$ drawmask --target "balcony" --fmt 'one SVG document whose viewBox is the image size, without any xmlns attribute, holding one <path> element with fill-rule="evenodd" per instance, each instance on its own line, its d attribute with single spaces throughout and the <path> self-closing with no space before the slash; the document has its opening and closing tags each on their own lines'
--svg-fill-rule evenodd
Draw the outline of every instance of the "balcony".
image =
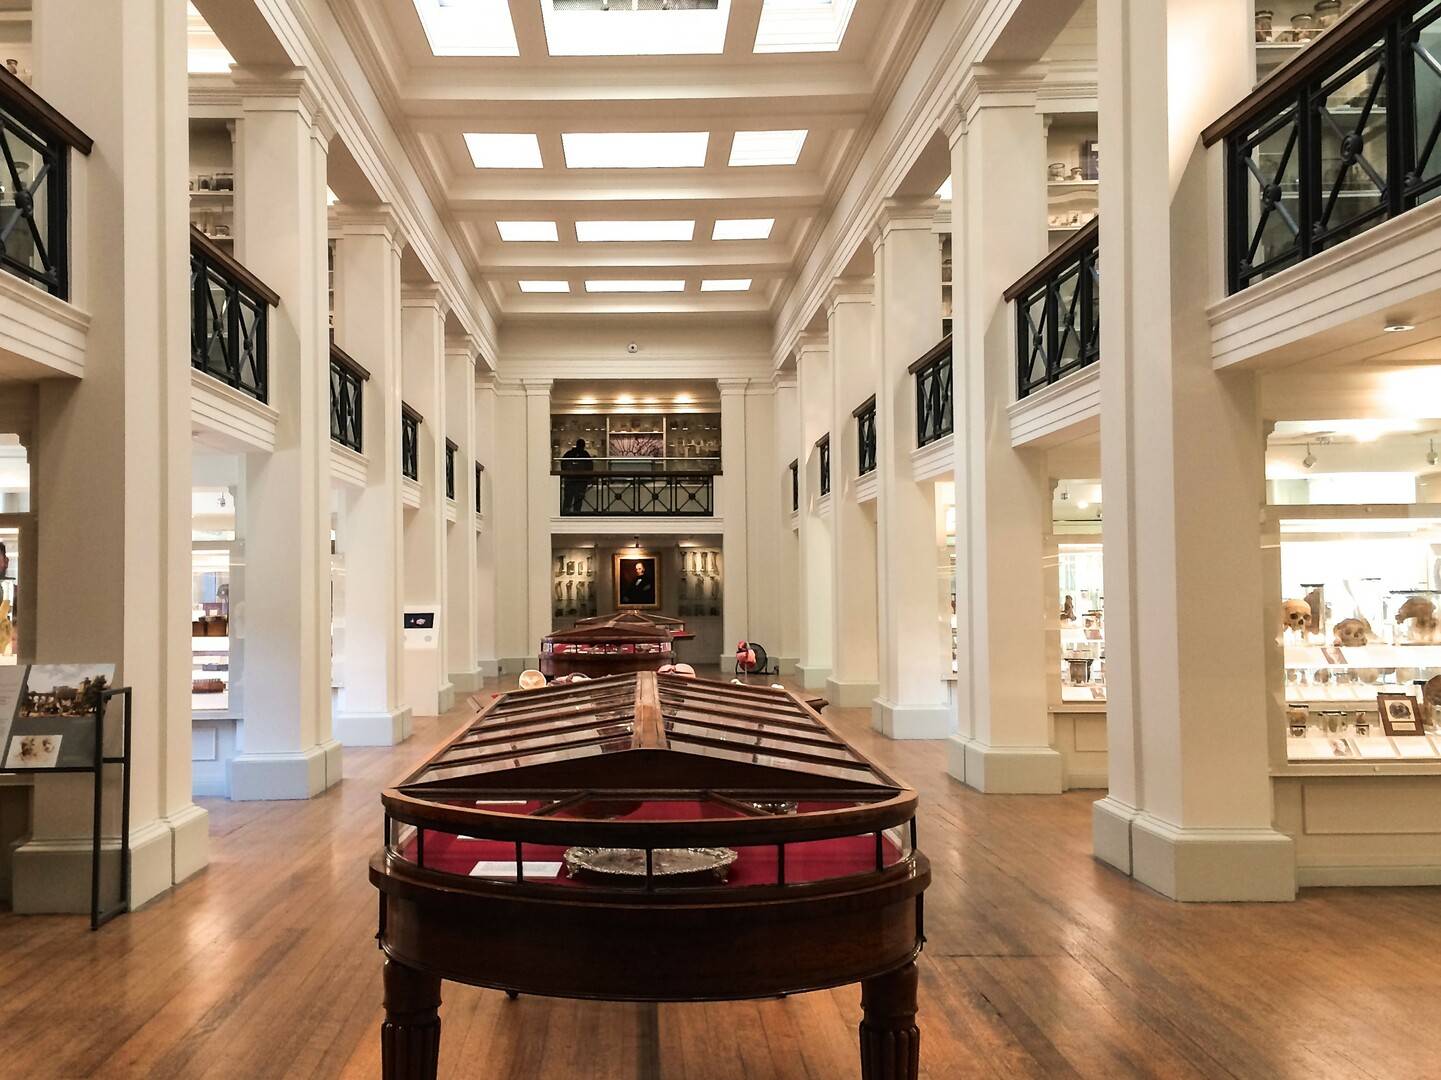
<svg viewBox="0 0 1441 1080">
<path fill-rule="evenodd" d="M 831 466 L 831 443 L 830 434 L 826 433 L 818 440 L 816 445 L 819 473 L 819 497 L 824 498 L 830 495 L 832 483 Z"/>
<path fill-rule="evenodd" d="M 88 156 L 94 144 L 90 138 L 14 75 L 0 67 L 0 136 L 5 156 L 0 165 L 0 268 L 62 300 L 70 300 L 69 245 L 70 150 Z"/>
<path fill-rule="evenodd" d="M 278 305 L 280 297 L 235 259 L 193 227 L 191 231 L 191 351 L 192 367 L 260 403 L 268 402 L 268 356 L 267 335 L 269 307 Z"/>
<path fill-rule="evenodd" d="M 800 509 L 799 459 L 795 459 L 788 466 L 790 477 L 791 499 L 791 513 L 797 513 Z"/>
<path fill-rule="evenodd" d="M 909 366 L 908 371 L 915 378 L 917 448 L 925 447 L 953 433 L 954 411 L 952 370 L 952 338 L 948 334 L 938 344 Z"/>
<path fill-rule="evenodd" d="M 852 412 L 857 424 L 858 454 L 858 476 L 863 477 L 875 471 L 877 466 L 876 419 L 876 396 L 872 395 Z"/>
<path fill-rule="evenodd" d="M 406 403 L 402 402 L 401 441 L 401 464 L 403 477 L 419 484 L 419 426 L 423 421 L 423 417 Z"/>
<path fill-rule="evenodd" d="M 447 437 L 445 443 L 445 496 L 447 500 L 454 501 L 456 497 L 456 481 L 455 468 L 456 456 L 459 448 L 457 444 Z"/>
<path fill-rule="evenodd" d="M 330 350 L 330 437 L 334 442 L 357 453 L 363 452 L 363 385 L 370 377 L 369 372 L 341 349 L 332 343 Z"/>
<path fill-rule="evenodd" d="M 1224 145 L 1226 184 L 1226 260 L 1228 292 L 1237 293 L 1434 199 L 1441 187 L 1441 9 L 1429 0 L 1367 0 L 1348 13 L 1293 61 L 1283 67 L 1202 134 L 1206 146 Z"/>
<path fill-rule="evenodd" d="M 1100 361 L 1099 252 L 1099 221 L 1097 217 L 1051 253 L 1005 292 L 1004 299 L 1016 305 L 1017 400 L 1023 400 L 1073 373 Z"/>
<path fill-rule="evenodd" d="M 581 459 L 560 457 L 552 461 L 552 475 L 559 477 L 561 517 L 710 517 L 715 515 L 715 478 L 721 473 L 719 458 L 666 458 L 604 457 Z"/>
</svg>

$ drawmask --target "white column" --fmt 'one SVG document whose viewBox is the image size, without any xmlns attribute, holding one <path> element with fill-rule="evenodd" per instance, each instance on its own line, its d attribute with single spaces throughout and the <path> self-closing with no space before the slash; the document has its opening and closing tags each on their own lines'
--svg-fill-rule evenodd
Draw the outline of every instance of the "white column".
<svg viewBox="0 0 1441 1080">
<path fill-rule="evenodd" d="M 400 658 L 403 595 L 400 426 L 401 372 L 400 318 L 402 241 L 394 215 L 387 206 L 362 210 L 340 209 L 334 215 L 336 240 L 334 270 L 336 343 L 371 373 L 362 390 L 362 445 L 366 483 L 362 488 L 346 488 L 337 542 L 345 564 L 346 581 L 340 710 L 335 719 L 336 736 L 343 745 L 394 745 L 409 736 L 411 714 L 404 702 Z"/>
<path fill-rule="evenodd" d="M 188 260 L 185 17 L 183 7 L 159 0 L 52 0 L 33 10 L 37 91 L 97 141 L 88 160 L 72 153 L 72 302 L 91 316 L 84 380 L 43 380 L 36 389 L 31 498 L 39 533 L 33 631 L 28 650 L 40 662 L 116 662 L 118 682 L 134 687 L 135 707 L 132 752 L 132 906 L 142 904 L 207 864 L 208 815 L 192 803 L 190 783 L 189 552 L 190 493 Z M 13 901 L 16 912 L 81 912 L 89 907 L 90 781 L 84 777 L 38 777 L 34 787 L 30 837 L 14 851 Z M 118 866 L 119 786 L 115 776 L 106 785 L 104 898 L 111 899 Z"/>
<path fill-rule="evenodd" d="M 475 520 L 475 390 L 477 346 L 473 338 L 447 344 L 445 361 L 447 437 L 456 444 L 454 521 L 449 524 L 446 535 L 447 575 L 446 638 L 449 679 L 457 692 L 470 693 L 480 688 L 480 676 L 477 669 L 476 592 L 477 554 Z"/>
<path fill-rule="evenodd" d="M 959 733 L 951 739 L 950 773 L 980 791 L 1006 793 L 1060 793 L 1063 785 L 1062 758 L 1051 746 L 1045 626 L 1056 617 L 1047 601 L 1045 559 L 1051 501 L 1044 451 L 1012 448 L 1007 408 L 1016 400 L 1015 307 L 1004 300 L 1003 291 L 1047 254 L 1045 125 L 1035 106 L 1039 75 L 1031 68 L 971 71 L 949 125 L 955 193 L 952 207 L 957 297 L 954 343 L 956 429 L 958 681 Z"/>
<path fill-rule="evenodd" d="M 552 630 L 551 519 L 559 513 L 558 488 L 551 474 L 552 462 L 550 395 L 552 379 L 523 379 L 525 398 L 525 437 L 527 493 L 527 574 L 527 635 L 524 656 L 533 664 L 538 656 L 541 639 Z"/>
<path fill-rule="evenodd" d="M 496 380 L 492 373 L 477 374 L 474 392 L 475 458 L 485 469 L 481 484 L 481 501 L 477 508 L 479 526 L 476 539 L 476 587 L 475 652 L 478 674 L 484 677 L 499 675 L 498 622 L 499 601 L 496 560 L 496 538 L 497 520 L 494 494 L 497 460 L 497 430 L 499 421 Z"/>
<path fill-rule="evenodd" d="M 308 798 L 340 780 L 340 746 L 331 736 L 330 668 L 329 399 L 326 258 L 326 150 L 332 133 L 303 72 L 236 72 L 244 102 L 236 196 L 245 230 L 236 240 L 244 263 L 283 297 L 269 321 L 269 403 L 277 412 L 276 450 L 246 455 L 245 492 L 239 524 L 247 570 L 237 629 L 245 648 L 245 711 L 240 734 L 243 750 L 228 765 L 232 799 Z"/>
<path fill-rule="evenodd" d="M 496 433 L 493 463 L 488 463 L 492 513 L 487 523 L 491 530 L 495 570 L 497 657 L 501 671 L 512 676 L 535 662 L 538 643 L 530 641 L 530 580 L 529 507 L 531 482 L 527 462 L 528 448 L 526 430 L 527 398 L 525 388 L 519 381 L 496 380 Z M 548 550 L 538 574 L 549 574 L 550 558 Z M 548 484 L 540 494 L 549 494 Z"/>
<path fill-rule="evenodd" d="M 1102 425 L 1110 794 L 1094 808 L 1096 854 L 1168 896 L 1190 900 L 1275 900 L 1295 895 L 1294 848 L 1289 838 L 1275 830 L 1267 745 L 1262 551 L 1258 508 L 1264 501 L 1264 441 L 1252 375 L 1217 375 L 1211 367 L 1207 306 L 1225 293 L 1218 246 L 1211 239 L 1224 214 L 1220 155 L 1202 151 L 1199 130 L 1245 95 L 1253 81 L 1247 42 L 1255 9 L 1247 0 L 1103 0 L 1099 7 L 1100 135 L 1107 152 L 1101 187 Z M 1171 71 L 1170 57 L 1206 57 L 1206 63 Z"/>
<path fill-rule="evenodd" d="M 881 689 L 873 705 L 873 727 L 892 738 L 944 738 L 950 731 L 950 711 L 944 678 L 949 668 L 939 597 L 934 484 L 915 482 L 911 453 L 916 447 L 916 397 L 909 365 L 935 346 L 941 326 L 940 256 L 933 224 L 935 203 L 890 201 L 883 207 L 872 239 L 875 255 L 875 318 L 879 380 L 877 392 L 878 502 L 878 611 Z"/>
<path fill-rule="evenodd" d="M 748 603 L 745 633 L 735 636 L 759 641 L 768 651 L 778 650 L 781 637 L 782 610 L 776 599 L 782 590 L 780 553 L 783 537 L 777 488 L 773 481 L 778 467 L 776 448 L 776 392 L 770 381 L 752 380 L 746 392 L 745 435 L 746 447 L 745 476 L 747 556 L 745 578 Z M 734 658 L 732 653 L 725 656 L 722 671 L 733 671 Z M 787 488 L 785 507 L 788 511 L 790 494 Z M 727 566 L 727 584 L 732 580 Z"/>
<path fill-rule="evenodd" d="M 829 349 L 824 335 L 803 334 L 796 348 L 799 389 L 800 443 L 798 449 L 800 477 L 800 529 L 801 647 L 797 673 L 806 689 L 823 689 L 831 673 L 833 634 L 830 497 L 823 502 L 820 493 L 820 465 L 816 442 L 831 429 L 831 382 Z"/>
<path fill-rule="evenodd" d="M 446 423 L 444 380 L 446 304 L 436 285 L 406 287 L 402 292 L 402 384 L 404 401 L 423 418 L 418 427 L 419 507 L 403 513 L 405 606 L 436 606 L 442 613 L 436 629 L 439 636 L 440 669 L 435 686 L 414 684 L 413 668 L 406 666 L 406 701 L 416 715 L 428 715 L 433 708 L 442 713 L 450 708 L 453 693 L 445 663 L 446 535 L 444 476 Z"/>
<path fill-rule="evenodd" d="M 801 584 L 799 514 L 793 513 L 793 498 L 789 462 L 800 459 L 800 419 L 797 382 L 795 374 L 779 374 L 773 378 L 776 400 L 774 417 L 776 453 L 776 464 L 771 481 L 771 489 L 777 492 L 776 512 L 778 516 L 779 542 L 777 557 L 778 582 L 776 596 L 778 611 L 777 659 L 784 674 L 794 673 L 801 650 Z"/>
<path fill-rule="evenodd" d="M 722 544 L 725 570 L 722 651 L 718 660 L 723 671 L 733 668 L 736 642 L 749 638 L 748 554 L 747 397 L 748 380 L 717 380 L 721 404 L 721 418 L 723 517 Z"/>
<path fill-rule="evenodd" d="M 873 288 L 870 279 L 838 279 L 832 287 L 827 311 L 832 374 L 832 467 L 833 671 L 826 684 L 827 698 L 840 707 L 869 707 L 878 694 L 877 530 L 875 501 L 859 502 L 855 491 L 859 467 L 859 430 L 854 410 L 876 392 L 877 380 L 873 318 Z"/>
</svg>

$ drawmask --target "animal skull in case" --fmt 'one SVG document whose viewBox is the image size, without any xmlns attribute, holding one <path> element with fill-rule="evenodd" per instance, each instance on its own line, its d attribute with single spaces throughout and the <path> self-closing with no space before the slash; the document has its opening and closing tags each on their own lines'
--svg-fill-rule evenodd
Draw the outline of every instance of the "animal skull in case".
<svg viewBox="0 0 1441 1080">
<path fill-rule="evenodd" d="M 1334 629 L 1335 644 L 1344 647 L 1360 647 L 1368 644 L 1373 630 L 1364 618 L 1356 617 L 1343 620 L 1337 623 Z"/>
<path fill-rule="evenodd" d="M 1283 600 L 1282 609 L 1283 620 L 1282 629 L 1294 631 L 1298 633 L 1304 633 L 1310 624 L 1312 612 L 1310 606 L 1305 600 Z"/>
<path fill-rule="evenodd" d="M 1428 642 L 1437 640 L 1438 634 L 1438 623 L 1435 604 L 1429 599 L 1419 596 L 1412 596 L 1406 600 L 1396 614 L 1396 624 L 1409 623 L 1408 634 L 1410 640 Z"/>
</svg>

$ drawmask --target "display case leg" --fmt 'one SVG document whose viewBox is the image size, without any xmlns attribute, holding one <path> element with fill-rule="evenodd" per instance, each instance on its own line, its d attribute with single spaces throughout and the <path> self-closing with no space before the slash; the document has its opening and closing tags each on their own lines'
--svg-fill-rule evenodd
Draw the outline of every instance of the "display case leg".
<svg viewBox="0 0 1441 1080">
<path fill-rule="evenodd" d="M 384 966 L 385 1016 L 381 1031 L 383 1080 L 436 1080 L 440 1041 L 440 1022 L 438 1014 L 441 981 L 439 977 L 387 959 Z"/>
<path fill-rule="evenodd" d="M 919 1030 L 916 1024 L 918 975 L 916 965 L 912 962 L 896 970 L 861 982 L 863 1017 L 859 1030 L 862 1076 L 863 1080 L 919 1080 Z"/>
</svg>

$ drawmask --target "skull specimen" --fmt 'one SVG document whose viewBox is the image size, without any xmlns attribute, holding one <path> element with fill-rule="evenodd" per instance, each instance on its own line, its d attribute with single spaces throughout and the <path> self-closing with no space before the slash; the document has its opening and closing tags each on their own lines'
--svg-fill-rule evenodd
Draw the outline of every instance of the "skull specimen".
<svg viewBox="0 0 1441 1080">
<path fill-rule="evenodd" d="M 1341 620 L 1334 628 L 1335 644 L 1346 647 L 1358 647 L 1367 645 L 1372 632 L 1369 623 L 1363 618 L 1358 617 Z"/>
<path fill-rule="evenodd" d="M 1406 600 L 1396 614 L 1396 623 L 1409 623 L 1408 635 L 1411 641 L 1421 641 L 1428 642 L 1437 640 L 1439 631 L 1435 604 L 1425 597 L 1413 596 Z"/>
<path fill-rule="evenodd" d="M 1294 631 L 1298 633 L 1304 633 L 1309 625 L 1312 613 L 1310 605 L 1303 600 L 1284 600 L 1282 606 L 1282 629 Z"/>
</svg>

